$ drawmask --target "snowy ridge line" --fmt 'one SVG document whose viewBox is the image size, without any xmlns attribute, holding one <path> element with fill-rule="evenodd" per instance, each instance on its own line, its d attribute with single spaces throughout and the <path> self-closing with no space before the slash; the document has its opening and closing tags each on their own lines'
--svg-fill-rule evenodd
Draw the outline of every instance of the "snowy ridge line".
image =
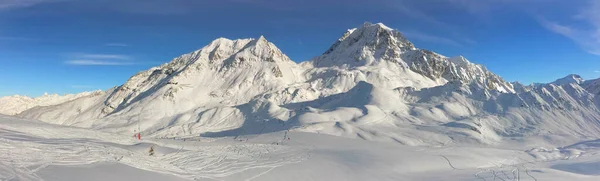
<svg viewBox="0 0 600 181">
<path fill-rule="evenodd" d="M 39 106 L 49 106 L 56 105 L 75 100 L 84 97 L 92 96 L 96 96 L 105 93 L 98 89 L 97 91 L 84 92 L 76 94 L 65 94 L 67 95 L 50 94 L 46 93 L 42 96 L 33 98 L 26 96 L 17 95 L 2 97 L 0 97 L 0 114 L 11 115 L 15 115 L 20 113 L 28 109 Z"/>
</svg>

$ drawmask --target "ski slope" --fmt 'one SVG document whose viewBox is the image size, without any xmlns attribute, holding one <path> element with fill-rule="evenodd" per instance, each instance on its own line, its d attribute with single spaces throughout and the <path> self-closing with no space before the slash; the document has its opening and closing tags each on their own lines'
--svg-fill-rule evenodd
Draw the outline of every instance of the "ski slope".
<svg viewBox="0 0 600 181">
<path fill-rule="evenodd" d="M 517 144 L 501 147 L 492 147 L 460 146 L 450 143 L 440 147 L 404 146 L 391 142 L 379 142 L 359 140 L 320 134 L 297 132 L 288 132 L 289 140 L 283 138 L 284 132 L 238 137 L 227 137 L 216 139 L 203 138 L 187 139 L 149 139 L 137 140 L 131 137 L 98 131 L 53 125 L 1 115 L 0 122 L 0 156 L 0 180 L 158 180 L 287 180 L 441 180 L 545 180 L 562 180 L 566 179 L 589 180 L 600 180 L 600 172 L 595 168 L 600 162 L 600 141 L 590 141 L 551 149 L 522 147 Z M 152 145 L 155 149 L 155 156 L 149 156 L 147 152 Z"/>
</svg>

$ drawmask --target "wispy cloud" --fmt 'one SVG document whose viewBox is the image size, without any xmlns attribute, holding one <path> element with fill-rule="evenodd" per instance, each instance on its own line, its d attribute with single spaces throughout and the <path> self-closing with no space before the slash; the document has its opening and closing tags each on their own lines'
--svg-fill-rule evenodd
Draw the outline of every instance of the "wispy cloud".
<svg viewBox="0 0 600 181">
<path fill-rule="evenodd" d="M 63 63 L 71 65 L 104 66 L 116 66 L 133 65 L 137 63 L 133 61 L 133 57 L 125 55 L 115 54 L 98 54 L 78 53 L 74 53 L 72 54 L 68 54 L 69 59 Z"/>
<path fill-rule="evenodd" d="M 109 43 L 105 44 L 105 46 L 116 47 L 125 47 L 129 46 L 128 44 L 120 43 Z"/>
<path fill-rule="evenodd" d="M 461 47 L 465 45 L 464 44 L 449 38 L 441 37 L 429 34 L 413 31 L 401 31 L 403 35 L 407 37 L 408 39 L 422 41 L 432 43 L 436 43 L 449 45 Z M 466 42 L 469 43 L 474 43 L 472 42 Z"/>
<path fill-rule="evenodd" d="M 596 73 L 600 73 L 600 70 L 595 70 L 592 72 Z"/>
<path fill-rule="evenodd" d="M 454 6 L 458 7 L 473 15 L 478 18 L 489 19 L 484 17 L 490 16 L 495 12 L 510 8 L 532 15 L 542 26 L 548 30 L 566 37 L 577 43 L 580 47 L 591 54 L 600 55 L 600 1 L 596 0 L 565 1 L 557 0 L 483 0 L 479 1 L 471 0 L 443 0 L 450 3 Z M 530 7 L 538 7 L 536 8 L 528 8 Z"/>
<path fill-rule="evenodd" d="M 125 60 L 129 60 L 133 59 L 131 57 L 126 55 L 112 54 L 74 54 L 80 59 L 106 59 Z"/>
<path fill-rule="evenodd" d="M 583 7 L 577 14 L 571 15 L 570 23 L 561 23 L 557 21 L 552 21 L 540 16 L 538 19 L 541 25 L 551 31 L 564 36 L 572 40 L 581 46 L 585 50 L 591 54 L 600 55 L 600 1 L 594 0 L 588 2 L 587 6 Z"/>
<path fill-rule="evenodd" d="M 564 36 L 570 39 L 578 44 L 586 51 L 592 54 L 600 55 L 600 40 L 598 36 L 600 32 L 599 26 L 593 29 L 579 29 L 572 26 L 562 24 L 552 21 L 541 19 L 540 22 L 544 27 L 551 31 Z"/>
<path fill-rule="evenodd" d="M 0 2 L 0 9 L 5 9 L 14 8 L 25 7 L 37 4 L 43 2 L 43 0 L 3 0 L 1 1 Z"/>
<path fill-rule="evenodd" d="M 66 0 L 0 0 L 0 11 L 5 10 L 13 9 L 18 8 L 23 8 L 33 6 L 38 4 L 47 3 L 51 3 L 63 1 L 68 1 Z"/>
<path fill-rule="evenodd" d="M 118 66 L 129 65 L 133 65 L 133 62 L 120 62 L 116 61 L 100 60 L 70 60 L 63 62 L 70 65 L 90 65 L 109 66 Z"/>
<path fill-rule="evenodd" d="M 423 21 L 434 26 L 436 26 L 447 30 L 451 30 L 453 31 L 457 29 L 455 26 L 444 22 L 435 17 L 424 12 L 421 7 L 411 6 L 412 1 L 402 0 L 399 0 L 395 1 L 380 1 L 386 6 L 389 8 L 395 9 L 397 12 L 405 15 L 413 19 L 415 19 Z"/>
<path fill-rule="evenodd" d="M 461 12 L 465 12 L 471 14 L 479 20 L 484 20 L 493 9 L 489 7 L 493 7 L 501 1 L 515 1 L 513 0 L 484 0 L 480 1 L 472 0 L 440 0 L 435 3 L 422 1 L 400 0 L 389 1 L 385 0 L 380 0 L 385 6 L 385 8 L 390 8 L 410 19 L 417 20 L 425 24 L 429 27 L 428 30 L 434 29 L 439 34 L 431 34 L 435 32 L 424 33 L 412 31 L 403 33 L 410 39 L 443 44 L 462 47 L 477 44 L 469 35 L 465 34 L 466 30 L 462 27 L 454 23 L 447 20 L 448 18 L 432 12 L 432 9 L 437 9 L 440 5 L 444 9 L 457 9 Z"/>
</svg>

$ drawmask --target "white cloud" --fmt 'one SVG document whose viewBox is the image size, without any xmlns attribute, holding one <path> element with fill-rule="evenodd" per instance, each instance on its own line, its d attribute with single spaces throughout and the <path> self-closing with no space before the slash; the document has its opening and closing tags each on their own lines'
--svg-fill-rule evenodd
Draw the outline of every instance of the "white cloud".
<svg viewBox="0 0 600 181">
<path fill-rule="evenodd" d="M 547 0 L 444 0 L 455 6 L 459 7 L 478 18 L 490 16 L 494 13 L 507 9 L 513 9 L 527 14 L 531 14 L 544 28 L 568 38 L 579 45 L 583 49 L 591 54 L 600 55 L 600 0 L 583 0 L 577 1 Z"/>
<path fill-rule="evenodd" d="M 78 57 L 78 59 L 109 59 L 124 60 L 128 60 L 133 59 L 129 56 L 116 54 L 75 54 L 76 57 Z"/>
<path fill-rule="evenodd" d="M 594 73 L 600 73 L 600 70 L 594 70 Z"/>
<path fill-rule="evenodd" d="M 116 61 L 98 60 L 70 60 L 63 62 L 70 65 L 90 65 L 109 66 L 118 66 L 129 65 L 133 65 L 133 62 L 122 62 Z"/>
<path fill-rule="evenodd" d="M 569 24 L 563 23 L 559 23 L 555 21 L 551 21 L 543 18 L 538 18 L 540 23 L 546 28 L 551 31 L 564 36 L 572 40 L 581 46 L 585 50 L 591 54 L 600 55 L 600 1 L 592 0 L 576 14 L 569 17 L 574 17 Z"/>
<path fill-rule="evenodd" d="M 0 9 L 5 9 L 14 8 L 25 7 L 37 4 L 43 2 L 43 0 L 3 0 L 1 1 L 0 2 Z"/>
<path fill-rule="evenodd" d="M 38 4 L 47 3 L 52 3 L 62 1 L 67 1 L 65 0 L 0 0 L 0 11 L 5 10 L 19 8 L 23 8 L 33 6 Z"/>
<path fill-rule="evenodd" d="M 69 60 L 65 61 L 64 64 L 75 65 L 86 65 L 91 66 L 95 65 L 102 66 L 116 66 L 133 65 L 137 63 L 134 62 L 132 57 L 126 55 L 114 54 L 98 54 L 78 53 L 73 54 L 68 54 Z"/>
</svg>

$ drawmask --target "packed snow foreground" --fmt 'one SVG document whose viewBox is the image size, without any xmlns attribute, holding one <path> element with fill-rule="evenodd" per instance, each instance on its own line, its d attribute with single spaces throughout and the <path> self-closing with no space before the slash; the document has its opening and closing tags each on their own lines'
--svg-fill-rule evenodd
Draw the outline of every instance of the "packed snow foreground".
<svg viewBox="0 0 600 181">
<path fill-rule="evenodd" d="M 447 57 L 428 50 L 418 49 L 399 32 L 381 24 L 364 23 L 361 27 L 349 30 L 323 54 L 297 65 L 265 38 L 232 40 L 220 38 L 199 50 L 178 57 L 168 63 L 134 75 L 123 85 L 107 90 L 63 96 L 47 95 L 36 99 L 20 96 L 0 98 L 0 121 L 0 180 L 540 180 L 600 180 L 600 105 L 600 80 L 583 80 L 579 75 L 570 75 L 548 84 L 525 85 L 507 82 L 481 65 L 471 63 L 462 56 Z M 142 139 L 133 136 L 141 132 Z"/>
</svg>

